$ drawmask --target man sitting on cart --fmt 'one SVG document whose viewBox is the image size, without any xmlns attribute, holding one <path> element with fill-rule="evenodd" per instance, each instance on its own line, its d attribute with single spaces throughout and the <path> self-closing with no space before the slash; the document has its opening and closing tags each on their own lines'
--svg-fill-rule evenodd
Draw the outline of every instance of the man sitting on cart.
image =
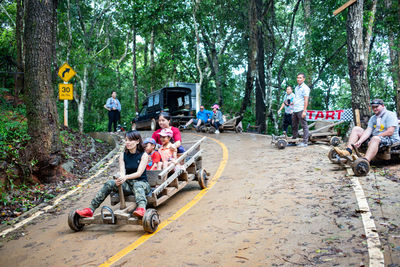
<svg viewBox="0 0 400 267">
<path fill-rule="evenodd" d="M 343 157 L 352 155 L 352 144 L 358 149 L 366 140 L 368 143 L 368 148 L 364 158 L 369 162 L 375 157 L 380 147 L 390 146 L 396 142 L 400 142 L 398 122 L 397 116 L 394 112 L 386 110 L 386 108 L 382 99 L 375 99 L 370 103 L 374 114 L 369 120 L 367 130 L 357 126 L 352 129 L 346 149 L 339 149 L 338 147 L 334 147 L 337 154 Z"/>
<path fill-rule="evenodd" d="M 204 124 L 211 121 L 211 118 L 213 114 L 211 111 L 207 110 L 205 110 L 203 105 L 199 107 L 201 108 L 200 109 L 197 114 L 197 119 L 191 119 L 181 128 L 185 129 L 193 123 L 197 126 L 194 127 L 197 129 L 199 129 L 197 128 Z"/>
</svg>

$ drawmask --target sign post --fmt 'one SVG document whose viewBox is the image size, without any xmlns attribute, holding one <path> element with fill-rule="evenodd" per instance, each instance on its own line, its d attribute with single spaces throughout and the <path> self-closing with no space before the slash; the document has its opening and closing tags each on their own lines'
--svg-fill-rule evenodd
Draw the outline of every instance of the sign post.
<svg viewBox="0 0 400 267">
<path fill-rule="evenodd" d="M 68 126 L 68 100 L 73 100 L 73 84 L 68 84 L 68 81 L 76 75 L 76 72 L 69 66 L 67 62 L 66 62 L 59 68 L 58 75 L 64 82 L 65 83 L 59 84 L 59 100 L 64 100 L 64 124 L 67 128 Z"/>
</svg>

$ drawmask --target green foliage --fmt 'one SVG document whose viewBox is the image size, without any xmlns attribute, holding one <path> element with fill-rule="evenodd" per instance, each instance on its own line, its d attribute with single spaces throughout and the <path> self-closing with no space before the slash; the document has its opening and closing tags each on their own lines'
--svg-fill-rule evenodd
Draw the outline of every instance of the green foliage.
<svg viewBox="0 0 400 267">
<path fill-rule="evenodd" d="M 129 125 L 136 112 L 132 70 L 133 63 L 132 46 L 132 29 L 135 29 L 137 48 L 136 52 L 139 95 L 139 105 L 152 88 L 156 90 L 171 82 L 199 82 L 199 75 L 196 65 L 196 43 L 193 13 L 195 1 L 168 0 L 164 1 L 103 1 L 72 1 L 58 1 L 58 15 L 57 58 L 60 66 L 66 59 L 79 75 L 71 80 L 79 100 L 82 93 L 81 85 L 84 67 L 88 68 L 87 97 L 84 107 L 84 131 L 107 131 L 107 112 L 103 107 L 112 90 L 116 90 L 122 106 L 121 122 Z M 312 86 L 309 109 L 327 109 L 351 108 L 351 92 L 348 74 L 346 47 L 337 51 L 346 41 L 346 10 L 335 17 L 331 12 L 346 1 L 325 0 L 310 1 L 310 18 L 305 15 L 306 1 L 302 1 L 294 19 L 292 42 L 288 45 L 291 22 L 297 0 L 275 0 L 273 9 L 265 13 L 265 17 L 256 24 L 264 29 L 265 65 L 271 67 L 266 90 L 271 96 L 266 105 L 274 115 L 281 104 L 284 88 L 289 85 L 296 86 L 296 74 L 303 71 L 307 76 L 306 83 Z M 223 101 L 222 112 L 236 114 L 240 109 L 245 90 L 249 34 L 248 1 L 240 0 L 201 0 L 198 5 L 195 14 L 200 34 L 200 66 L 203 73 L 202 102 L 207 108 L 218 100 L 217 77 L 220 81 Z M 391 68 L 388 50 L 388 36 L 393 35 L 394 49 L 398 48 L 399 37 L 398 24 L 398 1 L 393 1 L 391 9 L 386 8 L 384 1 L 378 1 L 372 48 L 368 73 L 371 96 L 381 97 L 389 103 L 388 107 L 393 110 L 395 106 L 393 80 L 395 76 Z M 0 56 L 6 55 L 16 59 L 15 27 L 5 13 L 0 13 Z M 78 104 L 71 100 L 69 107 L 69 126 L 78 130 Z M 250 104 L 243 120 L 254 123 L 255 115 L 255 99 L 253 90 Z M 14 19 L 17 7 L 14 1 L 5 1 L 3 5 Z M 209 59 L 215 51 L 217 55 L 219 74 L 214 74 Z M 154 69 L 150 65 L 150 40 L 154 31 Z M 268 132 L 273 132 L 275 127 L 281 121 L 272 121 L 270 116 Z M 370 0 L 365 6 L 364 23 L 369 19 Z M 61 100 L 57 104 L 61 118 L 63 113 L 63 104 Z M 8 79 L 6 87 L 13 86 L 12 79 Z M 71 35 L 68 31 L 68 17 L 70 18 Z"/>
<path fill-rule="evenodd" d="M 23 164 L 23 159 L 21 159 L 20 154 L 24 150 L 28 143 L 30 139 L 30 137 L 27 132 L 27 123 L 24 114 L 25 112 L 24 107 L 19 107 L 15 109 L 7 110 L 5 108 L 4 103 L 0 112 L 0 162 L 7 162 L 5 172 L 8 179 L 11 180 L 17 175 L 15 172 L 15 166 Z"/>
</svg>

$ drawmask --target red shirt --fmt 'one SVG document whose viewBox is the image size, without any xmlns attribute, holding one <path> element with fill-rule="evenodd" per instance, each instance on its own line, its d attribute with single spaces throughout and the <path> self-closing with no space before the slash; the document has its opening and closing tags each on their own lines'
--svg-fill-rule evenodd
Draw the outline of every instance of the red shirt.
<svg viewBox="0 0 400 267">
<path fill-rule="evenodd" d="M 170 143 L 173 143 L 179 141 L 182 143 L 181 134 L 178 128 L 172 126 L 171 129 L 173 133 L 173 136 L 171 140 L 172 142 Z M 152 138 L 159 144 L 162 145 L 159 133 L 162 129 L 158 129 L 152 134 Z"/>
<path fill-rule="evenodd" d="M 159 152 L 155 151 L 150 155 L 149 155 L 150 157 L 148 158 L 148 162 L 146 166 L 146 170 L 150 170 L 154 165 L 154 164 L 159 163 L 161 159 L 161 154 L 160 156 Z"/>
</svg>

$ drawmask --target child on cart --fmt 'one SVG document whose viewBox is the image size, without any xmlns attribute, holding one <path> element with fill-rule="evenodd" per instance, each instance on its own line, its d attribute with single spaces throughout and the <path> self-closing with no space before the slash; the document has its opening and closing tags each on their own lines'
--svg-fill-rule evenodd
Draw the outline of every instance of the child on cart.
<svg viewBox="0 0 400 267">
<path fill-rule="evenodd" d="M 145 150 L 149 157 L 148 158 L 148 162 L 146 168 L 146 170 L 161 170 L 162 167 L 161 156 L 158 151 L 155 150 L 156 146 L 156 141 L 152 138 L 146 138 L 143 143 L 144 143 L 144 146 Z"/>
<path fill-rule="evenodd" d="M 162 161 L 162 168 L 164 169 L 168 168 L 171 164 L 176 164 L 177 156 L 177 151 L 176 147 L 172 145 L 171 140 L 173 133 L 170 129 L 166 128 L 161 130 L 158 134 L 160 138 L 162 145 L 159 149 L 158 152 L 160 153 Z"/>
</svg>

